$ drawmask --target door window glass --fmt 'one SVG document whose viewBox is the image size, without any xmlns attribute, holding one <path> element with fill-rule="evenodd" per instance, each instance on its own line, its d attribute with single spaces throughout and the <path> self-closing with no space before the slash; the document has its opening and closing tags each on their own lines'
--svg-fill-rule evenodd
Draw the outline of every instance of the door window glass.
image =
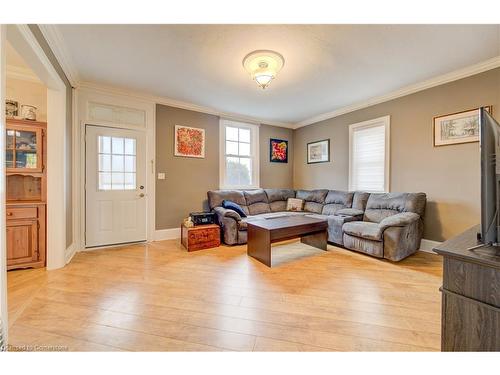
<svg viewBox="0 0 500 375">
<path fill-rule="evenodd" d="M 98 136 L 98 182 L 99 190 L 136 190 L 136 139 L 132 138 L 115 137 L 107 136 Z"/>
</svg>

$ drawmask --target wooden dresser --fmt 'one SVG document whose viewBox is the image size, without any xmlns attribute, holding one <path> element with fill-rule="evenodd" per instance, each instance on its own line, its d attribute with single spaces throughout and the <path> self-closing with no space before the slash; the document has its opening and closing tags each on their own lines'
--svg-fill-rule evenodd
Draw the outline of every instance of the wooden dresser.
<svg viewBox="0 0 500 375">
<path fill-rule="evenodd" d="M 478 225 L 434 248 L 434 251 L 443 256 L 442 315 L 442 351 L 500 351 L 500 247 L 485 247 L 472 250 L 467 249 L 477 244 L 476 235 L 479 230 Z"/>
<path fill-rule="evenodd" d="M 35 267 L 44 267 L 46 263 L 46 130 L 46 123 L 26 120 L 19 120 L 7 119 L 6 142 L 6 234 L 7 250 L 7 269 Z"/>
</svg>

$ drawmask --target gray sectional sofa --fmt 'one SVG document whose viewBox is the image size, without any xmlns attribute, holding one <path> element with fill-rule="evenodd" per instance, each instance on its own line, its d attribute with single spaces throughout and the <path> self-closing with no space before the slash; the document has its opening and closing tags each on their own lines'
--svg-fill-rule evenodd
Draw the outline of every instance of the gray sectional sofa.
<svg viewBox="0 0 500 375">
<path fill-rule="evenodd" d="M 328 240 L 333 244 L 381 258 L 398 261 L 414 253 L 419 249 L 423 231 L 423 218 L 427 196 L 423 193 L 381 193 L 351 192 L 321 189 L 315 190 L 267 189 L 247 190 L 216 190 L 208 192 L 208 201 L 210 209 L 215 212 L 222 231 L 223 242 L 230 245 L 247 243 L 247 226 L 248 222 L 286 215 L 307 215 L 328 220 Z M 298 198 L 304 200 L 304 211 L 298 212 L 286 211 L 287 198 Z M 241 217 L 236 211 L 222 208 L 222 200 L 230 200 L 241 206 L 247 217 Z"/>
</svg>

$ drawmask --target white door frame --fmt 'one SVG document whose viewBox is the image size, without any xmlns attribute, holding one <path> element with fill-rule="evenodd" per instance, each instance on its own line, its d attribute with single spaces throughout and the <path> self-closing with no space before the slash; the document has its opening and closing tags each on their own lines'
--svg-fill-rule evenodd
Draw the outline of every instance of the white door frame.
<svg viewBox="0 0 500 375">
<path fill-rule="evenodd" d="M 127 95 L 117 94 L 106 90 L 78 88 L 74 91 L 74 113 L 76 121 L 73 122 L 73 153 L 74 159 L 73 168 L 75 177 L 73 189 L 75 216 L 76 221 L 75 225 L 76 231 L 75 243 L 79 250 L 93 251 L 100 248 L 98 247 L 85 249 L 85 223 L 86 219 L 85 188 L 85 129 L 86 125 L 102 126 L 143 131 L 146 133 L 146 173 L 147 241 L 153 241 L 155 232 L 155 121 L 156 103 Z M 92 103 L 97 103 L 110 108 L 130 109 L 132 111 L 142 111 L 145 115 L 144 122 L 141 126 L 117 121 L 109 121 L 92 118 L 90 107 Z"/>
<path fill-rule="evenodd" d="M 0 205 L 0 318 L 2 322 L 2 328 L 5 340 L 4 343 L 6 348 L 8 336 L 8 318 L 7 297 L 6 246 L 6 217 L 5 213 L 6 209 L 4 204 L 6 196 L 5 159 L 5 129 L 5 101 L 6 79 L 6 70 L 5 51 L 6 33 L 7 27 L 4 25 L 0 25 L 0 135 L 0 164 L 0 202 L 3 202 Z"/>
<path fill-rule="evenodd" d="M 67 187 L 65 182 L 66 168 L 66 151 L 67 147 L 66 140 L 66 85 L 60 77 L 33 34 L 27 25 L 7 25 L 7 39 L 40 79 L 47 87 L 47 121 L 48 125 L 47 138 L 47 190 L 47 269 L 56 269 L 62 267 L 66 264 L 66 207 L 65 198 Z M 1 173 L 6 173 L 2 168 Z"/>
</svg>

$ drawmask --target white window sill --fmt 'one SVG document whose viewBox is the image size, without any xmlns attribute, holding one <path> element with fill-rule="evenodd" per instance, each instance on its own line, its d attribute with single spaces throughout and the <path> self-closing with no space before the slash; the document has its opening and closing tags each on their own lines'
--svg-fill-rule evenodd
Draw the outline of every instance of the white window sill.
<svg viewBox="0 0 500 375">
<path fill-rule="evenodd" d="M 249 190 L 262 189 L 258 186 L 222 186 L 218 188 L 221 190 Z"/>
</svg>

